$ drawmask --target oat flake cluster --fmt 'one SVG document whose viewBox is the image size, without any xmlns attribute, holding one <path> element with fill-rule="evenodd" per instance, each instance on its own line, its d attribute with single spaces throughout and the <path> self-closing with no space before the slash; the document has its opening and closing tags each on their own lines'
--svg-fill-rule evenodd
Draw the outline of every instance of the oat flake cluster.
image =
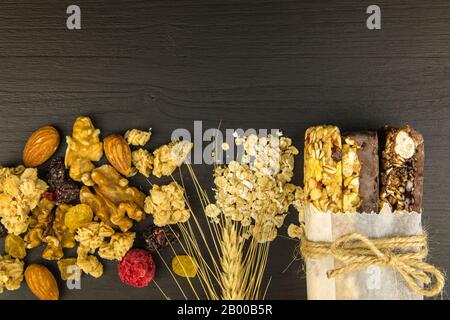
<svg viewBox="0 0 450 320">
<path fill-rule="evenodd" d="M 245 146 L 242 162 L 232 161 L 228 166 L 217 167 L 214 173 L 216 189 L 215 197 L 216 203 L 209 205 L 206 209 L 206 214 L 217 221 L 220 212 L 235 221 L 239 221 L 242 225 L 250 227 L 253 237 L 260 242 L 266 242 L 274 240 L 277 234 L 277 229 L 281 227 L 289 207 L 297 197 L 303 196 L 301 190 L 290 182 L 293 176 L 294 162 L 294 156 L 298 154 L 298 150 L 293 146 L 291 139 L 284 137 L 279 132 L 278 136 L 259 137 L 255 135 L 236 138 L 236 144 Z"/>
</svg>

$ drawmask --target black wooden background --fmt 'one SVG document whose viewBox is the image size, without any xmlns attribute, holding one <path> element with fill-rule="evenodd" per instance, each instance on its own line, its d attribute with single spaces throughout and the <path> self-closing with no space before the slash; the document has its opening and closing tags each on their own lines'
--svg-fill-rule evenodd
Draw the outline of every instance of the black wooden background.
<svg viewBox="0 0 450 320">
<path fill-rule="evenodd" d="M 446 1 L 377 0 L 382 10 L 382 31 L 369 31 L 366 27 L 366 7 L 374 3 L 364 0 L 288 1 L 136 0 L 119 1 L 1 0 L 0 8 L 0 163 L 4 165 L 19 164 L 24 143 L 32 130 L 49 123 L 56 125 L 64 136 L 69 134 L 73 120 L 79 115 L 90 115 L 104 135 L 133 127 L 153 129 L 154 135 L 148 147 L 153 148 L 169 140 L 171 132 L 178 127 L 192 129 L 194 120 L 203 120 L 204 128 L 216 127 L 221 119 L 223 128 L 281 128 L 302 149 L 304 132 L 308 126 L 323 123 L 338 124 L 343 130 L 376 129 L 386 124 L 394 125 L 411 124 L 424 134 L 426 141 L 426 178 L 424 223 L 430 236 L 431 250 L 430 262 L 444 269 L 450 269 L 450 203 L 448 192 L 450 185 L 449 165 L 450 107 L 450 3 Z M 273 277 L 267 297 L 271 299 L 306 299 L 305 280 L 299 260 L 282 273 L 293 258 L 296 242 L 280 237 L 272 246 L 267 274 Z M 84 275 L 81 290 L 68 291 L 61 286 L 63 299 L 163 299 L 154 285 L 138 290 L 122 285 L 117 277 L 115 263 L 107 263 L 105 275 L 99 280 Z M 66 6 L 75 3 L 82 9 L 82 31 L 66 30 Z M 183 298 L 168 274 L 161 265 L 156 281 L 173 298 Z M 24 283 L 19 291 L 2 293 L 0 299 L 34 299 Z M 194 167 L 205 186 L 211 186 L 211 167 L 203 165 Z M 302 180 L 302 161 L 298 160 L 296 182 Z M 28 257 L 28 262 L 42 261 L 37 250 Z M 145 190 L 149 187 L 144 181 L 134 181 Z M 45 263 L 56 273 L 56 263 Z M 297 217 L 294 211 L 285 225 Z"/>
</svg>

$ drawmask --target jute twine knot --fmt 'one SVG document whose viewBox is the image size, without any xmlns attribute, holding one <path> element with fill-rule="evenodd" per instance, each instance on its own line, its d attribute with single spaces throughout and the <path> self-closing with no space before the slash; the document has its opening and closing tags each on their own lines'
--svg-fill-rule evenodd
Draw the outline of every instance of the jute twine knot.
<svg viewBox="0 0 450 320">
<path fill-rule="evenodd" d="M 435 267 L 423 261 L 428 256 L 427 235 L 403 237 L 398 237 L 375 239 L 370 239 L 363 235 L 358 233 L 352 233 L 341 236 L 334 243 L 322 242 L 315 242 L 309 241 L 302 233 L 300 250 L 304 258 L 315 259 L 331 256 L 341 262 L 342 266 L 327 272 L 327 277 L 332 278 L 357 270 L 364 269 L 374 265 L 382 266 L 391 268 L 399 272 L 411 289 L 418 294 L 428 297 L 432 297 L 437 295 L 442 291 L 445 284 L 445 279 L 443 274 Z"/>
</svg>

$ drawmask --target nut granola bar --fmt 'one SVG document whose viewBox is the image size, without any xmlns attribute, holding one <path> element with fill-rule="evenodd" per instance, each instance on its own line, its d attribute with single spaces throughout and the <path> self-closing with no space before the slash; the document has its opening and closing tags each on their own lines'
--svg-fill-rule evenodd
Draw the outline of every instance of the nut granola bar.
<svg viewBox="0 0 450 320">
<path fill-rule="evenodd" d="M 405 210 L 411 212 L 421 212 L 422 208 L 423 192 L 424 162 L 424 141 L 422 135 L 409 126 L 399 128 L 392 128 L 386 127 L 384 130 L 384 136 L 382 156 L 382 162 L 380 199 L 381 205 L 388 202 L 394 211 L 398 211 Z"/>
</svg>

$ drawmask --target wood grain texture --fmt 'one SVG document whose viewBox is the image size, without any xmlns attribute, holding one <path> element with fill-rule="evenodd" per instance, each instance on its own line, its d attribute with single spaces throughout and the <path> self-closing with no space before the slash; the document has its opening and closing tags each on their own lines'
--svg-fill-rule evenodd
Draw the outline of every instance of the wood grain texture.
<svg viewBox="0 0 450 320">
<path fill-rule="evenodd" d="M 450 188 L 449 160 L 450 114 L 450 3 L 446 1 L 387 0 L 377 1 L 382 10 L 382 31 L 367 31 L 365 9 L 373 2 L 359 0 L 323 1 L 222 1 L 202 0 L 180 1 L 120 0 L 98 1 L 2 0 L 0 4 L 0 163 L 13 165 L 19 162 L 23 145 L 31 131 L 45 124 L 54 124 L 65 135 L 69 134 L 72 121 L 79 115 L 91 115 L 104 136 L 111 133 L 123 132 L 130 127 L 153 128 L 154 135 L 149 146 L 153 148 L 169 140 L 172 130 L 179 128 L 192 129 L 194 120 L 203 120 L 204 128 L 215 127 L 222 120 L 222 128 L 281 128 L 302 149 L 304 132 L 308 126 L 323 123 L 338 124 L 343 130 L 376 129 L 386 124 L 395 126 L 408 123 L 424 134 L 426 146 L 425 203 L 424 224 L 430 236 L 431 262 L 444 269 L 450 269 L 450 219 L 450 203 L 446 188 Z M 281 273 L 293 258 L 296 242 L 280 237 L 272 246 L 268 272 L 273 277 L 268 299 L 302 299 L 306 297 L 305 280 L 300 261 L 296 261 L 286 272 Z M 98 280 L 85 276 L 82 281 L 82 290 L 62 290 L 63 299 L 162 299 L 155 285 L 139 291 L 119 284 L 114 263 L 107 263 L 105 276 Z M 71 3 L 77 3 L 82 9 L 82 31 L 68 31 L 65 26 L 65 9 Z M 160 266 L 157 277 L 158 284 L 173 298 L 182 298 L 168 273 Z M 3 293 L 0 299 L 33 299 L 24 283 L 20 291 Z M 195 167 L 205 186 L 211 186 L 211 167 L 204 165 Z M 302 180 L 302 162 L 298 159 L 296 183 Z M 28 262 L 40 261 L 38 250 L 29 257 Z M 144 181 L 136 181 L 143 189 L 148 187 Z M 285 225 L 297 217 L 294 211 Z M 48 263 L 51 270 L 56 271 L 56 264 Z"/>
</svg>

